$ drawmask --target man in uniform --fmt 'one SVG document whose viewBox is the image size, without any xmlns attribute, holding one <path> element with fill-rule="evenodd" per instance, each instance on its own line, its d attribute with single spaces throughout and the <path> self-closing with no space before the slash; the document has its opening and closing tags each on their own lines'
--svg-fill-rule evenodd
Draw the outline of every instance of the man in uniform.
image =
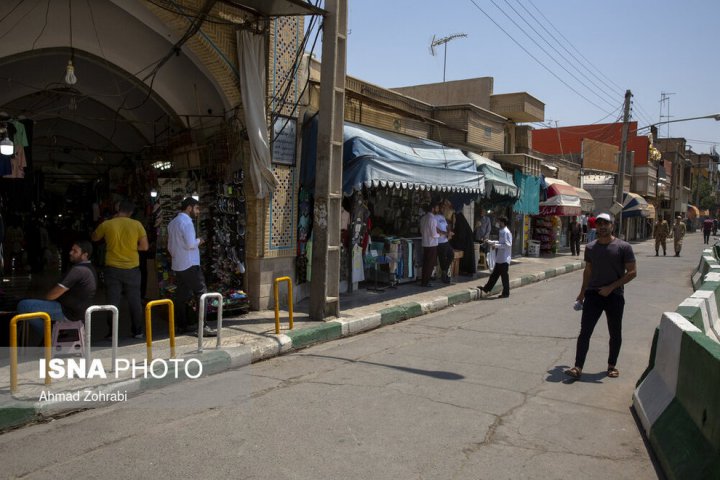
<svg viewBox="0 0 720 480">
<path fill-rule="evenodd" d="M 682 220 L 682 216 L 678 215 L 674 224 L 672 234 L 673 234 L 675 255 L 676 257 L 680 257 L 680 252 L 682 248 L 683 239 L 686 233 L 686 225 Z"/>
<path fill-rule="evenodd" d="M 654 232 L 655 246 L 656 256 L 659 256 L 659 247 L 661 246 L 663 251 L 663 255 L 666 256 L 666 240 L 670 232 L 669 226 L 667 222 L 663 217 L 659 216 L 655 224 L 654 228 Z"/>
</svg>

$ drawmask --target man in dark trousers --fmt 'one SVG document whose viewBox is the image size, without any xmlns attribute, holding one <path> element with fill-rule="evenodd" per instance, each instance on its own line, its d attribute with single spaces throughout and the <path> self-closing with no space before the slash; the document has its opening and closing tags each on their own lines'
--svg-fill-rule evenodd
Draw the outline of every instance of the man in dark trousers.
<svg viewBox="0 0 720 480">
<path fill-rule="evenodd" d="M 503 216 L 497 218 L 496 226 L 499 230 L 498 235 L 498 242 L 492 246 L 496 251 L 496 256 L 495 265 L 491 274 L 487 282 L 484 286 L 480 287 L 481 295 L 488 295 L 492 290 L 499 278 L 501 278 L 503 287 L 502 292 L 499 298 L 505 298 L 509 297 L 509 267 L 512 255 L 512 235 L 508 227 L 508 219 Z"/>
<path fill-rule="evenodd" d="M 596 226 L 597 240 L 586 245 L 584 257 L 586 264 L 581 288 L 576 300 L 583 304 L 580 334 L 577 341 L 575 362 L 574 366 L 563 373 L 578 380 L 581 376 L 593 331 L 602 313 L 606 314 L 610 339 L 607 372 L 608 377 L 615 378 L 620 375 L 616 366 L 622 341 L 622 321 L 625 303 L 624 296 L 624 285 L 634 279 L 637 275 L 635 255 L 630 244 L 613 236 L 613 221 L 609 214 L 603 213 L 596 217 Z"/>
<path fill-rule="evenodd" d="M 168 251 L 172 257 L 172 269 L 175 273 L 176 287 L 174 300 L 176 321 L 176 329 L 180 332 L 188 331 L 187 310 L 187 303 L 193 296 L 199 299 L 199 296 L 207 292 L 204 276 L 200 266 L 200 259 L 199 246 L 205 243 L 203 239 L 197 238 L 193 221 L 199 217 L 200 209 L 198 200 L 188 196 L 182 201 L 178 215 L 168 224 Z M 203 330 L 203 336 L 217 336 L 216 330 L 205 324 Z"/>
<path fill-rule="evenodd" d="M 580 250 L 580 243 L 582 232 L 582 228 L 580 224 L 577 220 L 577 216 L 573 216 L 570 221 L 568 228 L 568 237 L 571 249 L 571 254 L 574 256 L 579 256 Z"/>
<path fill-rule="evenodd" d="M 142 332 L 144 323 L 141 294 L 141 279 L 139 251 L 147 251 L 149 247 L 146 231 L 140 222 L 131 218 L 136 207 L 131 200 L 125 199 L 119 203 L 117 215 L 113 218 L 102 222 L 93 233 L 91 237 L 93 241 L 106 240 L 106 249 L 104 275 L 108 303 L 120 308 L 121 299 L 124 294 L 127 301 L 130 313 L 132 337 L 138 339 L 143 338 Z"/>
<path fill-rule="evenodd" d="M 426 287 L 431 287 L 430 280 L 432 272 L 437 262 L 437 249 L 439 236 L 437 220 L 435 216 L 439 211 L 439 203 L 434 202 L 426 207 L 426 214 L 420 220 L 420 228 L 422 239 L 423 252 L 421 286 Z"/>
</svg>

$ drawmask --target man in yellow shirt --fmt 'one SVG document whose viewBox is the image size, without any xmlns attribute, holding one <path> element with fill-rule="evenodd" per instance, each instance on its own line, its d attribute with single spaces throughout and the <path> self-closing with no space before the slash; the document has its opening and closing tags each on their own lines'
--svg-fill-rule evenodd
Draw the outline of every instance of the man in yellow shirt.
<svg viewBox="0 0 720 480">
<path fill-rule="evenodd" d="M 104 274 L 106 289 L 107 301 L 119 309 L 122 296 L 124 293 L 130 311 L 131 325 L 131 333 L 134 338 L 142 338 L 142 325 L 141 276 L 138 251 L 147 251 L 149 247 L 146 231 L 140 222 L 131 218 L 135 207 L 133 203 L 127 199 L 120 202 L 118 213 L 115 217 L 100 224 L 90 238 L 94 241 L 106 240 L 106 252 Z"/>
</svg>

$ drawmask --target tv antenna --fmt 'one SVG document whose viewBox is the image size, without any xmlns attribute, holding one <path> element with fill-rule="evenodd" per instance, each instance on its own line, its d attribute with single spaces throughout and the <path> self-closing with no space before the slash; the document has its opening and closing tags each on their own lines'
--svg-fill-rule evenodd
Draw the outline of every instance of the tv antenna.
<svg viewBox="0 0 720 480">
<path fill-rule="evenodd" d="M 440 38 L 436 38 L 434 34 L 430 44 L 430 52 L 432 56 L 436 55 L 435 47 L 440 45 L 444 45 L 443 75 L 443 82 L 445 82 L 446 67 L 447 47 L 447 43 L 455 39 L 460 38 L 467 37 L 467 33 L 456 33 Z"/>
</svg>

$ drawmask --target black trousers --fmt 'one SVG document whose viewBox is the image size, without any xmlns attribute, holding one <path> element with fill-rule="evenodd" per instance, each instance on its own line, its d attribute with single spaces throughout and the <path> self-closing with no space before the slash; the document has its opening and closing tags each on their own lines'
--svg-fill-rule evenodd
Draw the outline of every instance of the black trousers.
<svg viewBox="0 0 720 480">
<path fill-rule="evenodd" d="M 207 293 L 207 289 L 202 271 L 200 266 L 194 266 L 182 271 L 175 271 L 176 285 L 176 289 L 174 297 L 175 315 L 175 326 L 180 330 L 185 330 L 188 325 L 187 315 L 188 303 L 190 299 L 194 296 L 198 298 L 201 294 Z"/>
<path fill-rule="evenodd" d="M 496 263 L 491 274 L 487 282 L 483 288 L 484 292 L 488 293 L 492 290 L 496 283 L 499 277 L 501 278 L 503 287 L 501 295 L 505 296 L 509 296 L 509 263 Z"/>
<path fill-rule="evenodd" d="M 616 365 L 622 342 L 622 320 L 625 302 L 623 295 L 611 294 L 606 297 L 601 296 L 597 291 L 587 290 L 585 294 L 580 333 L 577 342 L 575 366 L 582 369 L 584 365 L 589 348 L 590 340 L 596 325 L 603 312 L 606 313 L 609 336 L 609 346 L 608 365 Z"/>
<path fill-rule="evenodd" d="M 444 281 L 449 280 L 450 275 L 448 273 L 450 267 L 454 258 L 454 250 L 449 242 L 438 243 L 437 250 L 438 262 L 440 267 L 441 273 L 441 279 Z"/>
<path fill-rule="evenodd" d="M 571 249 L 571 254 L 574 256 L 579 255 L 580 251 L 580 242 L 581 238 L 580 235 L 571 235 L 569 240 Z"/>
<path fill-rule="evenodd" d="M 422 275 L 421 280 L 421 285 L 428 285 L 430 280 L 431 275 L 437 261 L 437 245 L 432 247 L 423 247 Z"/>
</svg>

